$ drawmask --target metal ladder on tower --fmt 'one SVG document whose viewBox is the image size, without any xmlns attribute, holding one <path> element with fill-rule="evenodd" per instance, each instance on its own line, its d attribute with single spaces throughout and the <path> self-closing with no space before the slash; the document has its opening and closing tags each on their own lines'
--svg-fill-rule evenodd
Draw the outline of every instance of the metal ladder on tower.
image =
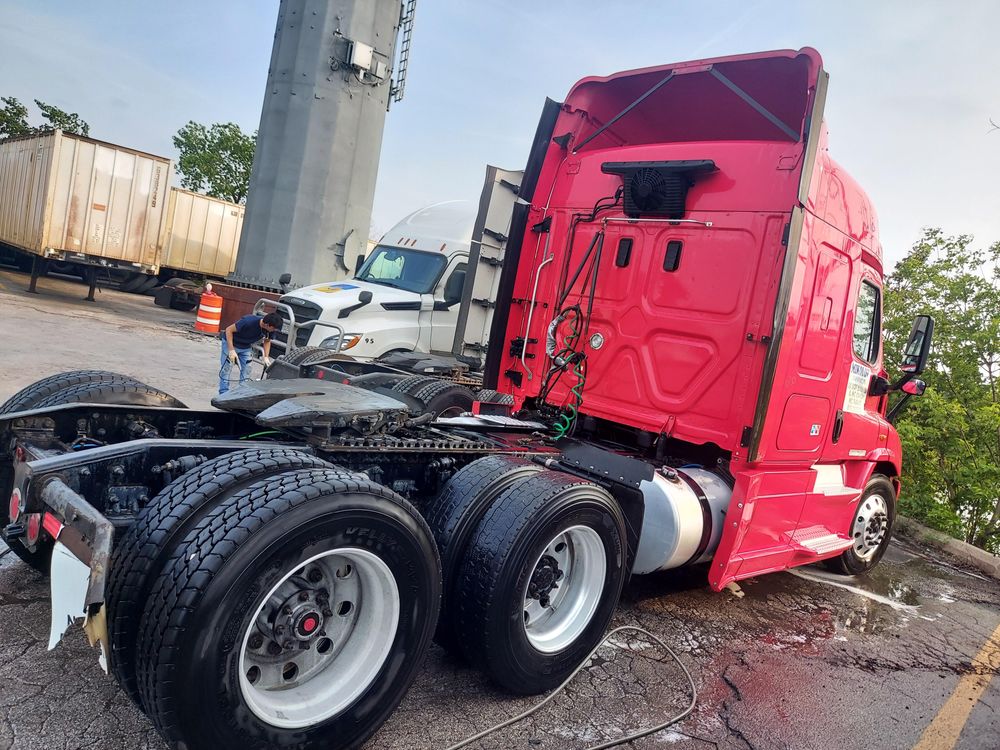
<svg viewBox="0 0 1000 750">
<path fill-rule="evenodd" d="M 403 99 L 409 53 L 411 44 L 416 4 L 416 0 L 406 0 L 405 9 L 400 20 L 402 35 L 399 57 L 395 80 L 390 91 L 390 98 L 392 102 L 399 102 Z"/>
</svg>

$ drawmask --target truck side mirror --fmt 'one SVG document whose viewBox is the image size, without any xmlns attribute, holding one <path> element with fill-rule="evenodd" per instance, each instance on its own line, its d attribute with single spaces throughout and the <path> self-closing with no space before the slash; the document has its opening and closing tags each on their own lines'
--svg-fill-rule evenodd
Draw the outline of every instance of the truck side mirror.
<svg viewBox="0 0 1000 750">
<path fill-rule="evenodd" d="M 359 302 L 363 304 L 369 304 L 372 300 L 373 294 L 370 290 L 365 290 L 359 293 Z"/>
<path fill-rule="evenodd" d="M 464 267 L 460 265 L 447 280 L 443 294 L 445 303 L 449 307 L 460 302 L 466 278 L 466 271 Z"/>
<path fill-rule="evenodd" d="M 934 320 L 928 315 L 920 315 L 915 318 L 904 352 L 901 368 L 907 375 L 914 376 L 919 375 L 925 370 L 931 344 L 934 326 Z"/>
<path fill-rule="evenodd" d="M 911 396 L 922 396 L 926 389 L 926 384 L 923 380 L 915 379 L 911 379 L 903 384 L 900 389 L 902 392 Z"/>
</svg>

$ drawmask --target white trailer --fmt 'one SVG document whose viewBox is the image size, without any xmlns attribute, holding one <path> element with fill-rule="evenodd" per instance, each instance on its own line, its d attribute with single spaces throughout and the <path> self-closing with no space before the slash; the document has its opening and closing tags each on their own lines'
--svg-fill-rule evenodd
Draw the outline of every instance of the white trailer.
<svg viewBox="0 0 1000 750">
<path fill-rule="evenodd" d="M 245 211 L 245 206 L 221 199 L 174 187 L 170 189 L 167 228 L 160 265 L 163 271 L 175 271 L 199 277 L 212 277 L 222 279 L 232 273 L 235 267 Z"/>
<path fill-rule="evenodd" d="M 75 263 L 94 269 L 102 267 L 157 274 L 159 267 L 159 250 L 167 220 L 167 197 L 171 168 L 170 159 L 56 130 L 0 141 L 0 242 L 34 258 L 31 292 L 38 274 L 48 261 Z"/>
<path fill-rule="evenodd" d="M 139 292 L 148 291 L 162 281 L 167 282 L 154 293 L 156 304 L 177 309 L 188 310 L 196 308 L 205 280 L 223 280 L 234 272 L 246 207 L 225 200 L 178 188 L 171 188 L 165 237 L 161 250 L 159 277 L 149 277 L 138 274 L 124 281 L 119 288 L 124 291 Z"/>
</svg>

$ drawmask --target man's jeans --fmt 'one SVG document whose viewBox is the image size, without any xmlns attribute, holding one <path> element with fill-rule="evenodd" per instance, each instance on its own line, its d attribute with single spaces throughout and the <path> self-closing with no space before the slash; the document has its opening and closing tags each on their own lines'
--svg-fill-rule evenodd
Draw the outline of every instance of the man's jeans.
<svg viewBox="0 0 1000 750">
<path fill-rule="evenodd" d="M 221 366 L 220 371 L 218 392 L 221 394 L 229 391 L 229 381 L 232 365 L 228 359 L 228 343 L 226 339 L 222 338 Z M 240 385 L 247 379 L 248 369 L 248 365 L 251 354 L 250 348 L 243 349 L 235 348 L 240 370 Z"/>
</svg>

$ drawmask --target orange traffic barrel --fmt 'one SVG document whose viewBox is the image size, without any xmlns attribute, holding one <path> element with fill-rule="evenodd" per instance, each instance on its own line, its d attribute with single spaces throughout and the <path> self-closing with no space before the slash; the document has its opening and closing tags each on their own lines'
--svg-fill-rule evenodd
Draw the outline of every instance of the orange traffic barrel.
<svg viewBox="0 0 1000 750">
<path fill-rule="evenodd" d="M 223 298 L 212 291 L 211 284 L 208 284 L 200 298 L 195 325 L 196 330 L 208 333 L 218 333 L 220 329 L 223 302 Z"/>
</svg>

